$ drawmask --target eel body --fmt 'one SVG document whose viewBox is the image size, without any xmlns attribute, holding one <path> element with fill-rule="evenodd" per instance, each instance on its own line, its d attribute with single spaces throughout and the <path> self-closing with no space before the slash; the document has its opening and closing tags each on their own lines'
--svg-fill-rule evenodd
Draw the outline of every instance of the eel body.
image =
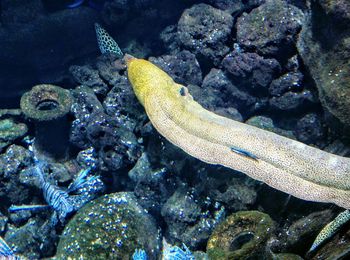
<svg viewBox="0 0 350 260">
<path fill-rule="evenodd" d="M 346 209 L 350 209 L 350 158 L 338 156 L 304 144 L 300 142 L 236 121 L 217 115 L 205 109 L 195 101 L 188 92 L 187 88 L 174 82 L 172 78 L 158 67 L 143 59 L 137 59 L 128 55 L 127 62 L 128 78 L 138 99 L 144 107 L 150 120 L 159 133 L 172 143 L 192 156 L 210 164 L 219 164 L 244 173 L 257 180 L 261 181 L 274 188 L 302 199 L 311 201 L 333 203 Z"/>
</svg>

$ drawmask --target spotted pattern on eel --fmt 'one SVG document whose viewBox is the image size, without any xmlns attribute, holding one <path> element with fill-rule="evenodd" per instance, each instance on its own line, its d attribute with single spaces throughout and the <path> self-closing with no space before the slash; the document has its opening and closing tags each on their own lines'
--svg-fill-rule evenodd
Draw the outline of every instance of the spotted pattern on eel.
<svg viewBox="0 0 350 260">
<path fill-rule="evenodd" d="M 194 157 L 209 164 L 218 164 L 242 172 L 255 179 L 261 181 L 274 188 L 302 199 L 311 201 L 333 203 L 346 209 L 350 209 L 350 158 L 338 156 L 304 144 L 300 142 L 236 121 L 217 115 L 205 109 L 193 99 L 186 87 L 176 83 L 168 74 L 150 62 L 145 60 L 126 55 L 128 78 L 138 99 L 143 106 L 150 120 L 159 133 L 172 143 Z"/>
</svg>

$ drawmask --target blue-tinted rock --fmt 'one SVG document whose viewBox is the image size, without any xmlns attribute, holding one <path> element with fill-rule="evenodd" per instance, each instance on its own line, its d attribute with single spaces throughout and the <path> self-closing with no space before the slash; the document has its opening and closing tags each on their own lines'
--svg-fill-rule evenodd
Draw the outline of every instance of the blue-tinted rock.
<svg viewBox="0 0 350 260">
<path fill-rule="evenodd" d="M 266 0 L 248 0 L 244 1 L 238 0 L 207 0 L 207 2 L 215 7 L 228 12 L 233 13 L 237 13 L 243 10 L 250 9 L 254 7 L 258 6 L 264 2 Z"/>
<path fill-rule="evenodd" d="M 225 56 L 222 62 L 223 68 L 229 73 L 230 77 L 235 85 L 239 87 L 243 90 L 246 89 L 250 91 L 254 96 L 262 96 L 267 95 L 268 91 L 268 87 L 272 80 L 276 78 L 279 74 L 281 69 L 280 65 L 278 61 L 274 59 L 266 59 L 262 57 L 255 53 L 247 53 L 238 51 L 234 51 Z"/>
<path fill-rule="evenodd" d="M 325 139 L 327 131 L 326 127 L 322 121 L 321 116 L 315 113 L 311 113 L 306 115 L 299 120 L 298 120 L 295 131 L 294 131 L 297 138 L 300 141 L 307 144 L 317 144 L 323 140 Z"/>
<path fill-rule="evenodd" d="M 224 112 L 223 109 L 233 108 L 239 111 L 243 115 L 245 116 L 249 114 L 253 111 L 258 100 L 254 97 L 240 88 L 233 84 L 229 77 L 221 70 L 213 68 L 205 77 L 203 81 L 202 88 L 203 93 L 199 102 L 209 109 L 218 113 L 221 113 L 218 111 Z M 232 114 L 231 118 L 238 119 L 241 117 L 231 110 Z M 225 111 L 226 114 L 230 114 L 229 111 Z M 235 113 L 237 116 L 236 118 Z"/>
<path fill-rule="evenodd" d="M 150 61 L 158 66 L 168 73 L 174 80 L 177 83 L 185 85 L 185 86 L 189 84 L 200 85 L 202 82 L 202 74 L 201 69 L 197 60 L 196 59 L 195 55 L 188 51 L 185 50 L 180 52 L 175 55 L 166 55 L 158 57 L 150 57 L 149 61 Z"/>
<path fill-rule="evenodd" d="M 98 95 L 104 95 L 108 92 L 108 87 L 105 83 L 100 77 L 98 71 L 94 69 L 90 66 L 80 66 L 74 65 L 69 68 L 70 72 L 77 83 L 88 87 L 92 89 L 93 89 L 94 93 Z"/>
<path fill-rule="evenodd" d="M 281 96 L 277 97 L 272 97 L 269 101 L 270 107 L 272 110 L 279 111 L 285 111 L 289 112 L 298 113 L 305 112 L 305 108 L 309 108 L 313 106 L 317 103 L 317 100 L 314 94 L 309 90 L 304 90 L 301 92 L 292 92 L 290 91 L 285 93 Z"/>
<path fill-rule="evenodd" d="M 280 96 L 289 91 L 297 92 L 302 90 L 303 85 L 302 87 L 303 74 L 299 72 L 291 72 L 283 75 L 277 79 L 273 80 L 270 85 L 269 87 L 269 91 L 272 96 Z"/>
</svg>

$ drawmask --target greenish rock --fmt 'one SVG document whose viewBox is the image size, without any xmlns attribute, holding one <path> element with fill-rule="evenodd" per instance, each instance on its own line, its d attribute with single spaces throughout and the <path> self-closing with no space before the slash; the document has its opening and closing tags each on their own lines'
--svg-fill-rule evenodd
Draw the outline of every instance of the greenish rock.
<svg viewBox="0 0 350 260">
<path fill-rule="evenodd" d="M 158 255 L 161 242 L 154 220 L 146 212 L 141 206 L 139 206 L 133 193 L 125 192 L 119 192 L 105 195 L 85 205 L 72 219 L 65 228 L 59 242 L 56 255 L 57 259 L 129 259 L 136 249 L 144 249 L 150 259 L 156 259 Z"/>
<path fill-rule="evenodd" d="M 264 116 L 254 116 L 247 120 L 246 123 L 250 125 L 255 126 L 262 129 L 273 132 L 280 135 L 293 139 L 296 139 L 292 131 L 285 130 L 277 127 L 274 124 L 272 119 Z"/>
<path fill-rule="evenodd" d="M 21 98 L 20 105 L 23 112 L 25 116 L 33 120 L 40 121 L 49 121 L 57 119 L 62 117 L 66 115 L 70 110 L 73 101 L 69 90 L 64 89 L 58 86 L 48 84 L 35 85 L 30 91 L 23 94 Z"/>
<path fill-rule="evenodd" d="M 321 102 L 326 109 L 346 126 L 350 126 L 350 25 L 350 2 L 347 0 L 319 0 L 310 2 L 310 13 L 307 18 L 302 30 L 297 44 L 298 50 L 307 68 L 310 72 L 317 86 Z"/>
<path fill-rule="evenodd" d="M 0 109 L 0 118 L 11 116 L 18 116 L 22 115 L 22 110 L 20 109 Z"/>
<path fill-rule="evenodd" d="M 303 260 L 303 258 L 298 255 L 293 254 L 289 253 L 280 253 L 278 254 L 274 254 L 273 256 L 274 258 L 272 259 L 277 260 Z"/>
<path fill-rule="evenodd" d="M 12 143 L 15 140 L 19 138 L 24 136 L 27 132 L 28 130 L 27 126 L 23 123 L 16 123 L 14 120 L 10 119 L 2 119 L 4 120 L 0 120 L 0 152 L 6 147 Z"/>
<path fill-rule="evenodd" d="M 70 123 L 68 119 L 68 114 L 73 103 L 73 99 L 70 91 L 55 85 L 47 84 L 41 84 L 35 86 L 29 91 L 23 94 L 21 98 L 20 105 L 23 112 L 26 117 L 27 118 L 35 123 L 35 134 L 34 147 L 38 157 L 48 157 L 55 160 L 60 160 L 64 161 L 68 158 Z"/>
<path fill-rule="evenodd" d="M 214 230 L 207 243 L 207 253 L 210 259 L 216 260 L 227 259 L 266 259 L 271 257 L 266 248 L 266 245 L 268 240 L 274 232 L 275 226 L 273 220 L 267 214 L 257 211 L 241 211 L 231 215 Z"/>
</svg>

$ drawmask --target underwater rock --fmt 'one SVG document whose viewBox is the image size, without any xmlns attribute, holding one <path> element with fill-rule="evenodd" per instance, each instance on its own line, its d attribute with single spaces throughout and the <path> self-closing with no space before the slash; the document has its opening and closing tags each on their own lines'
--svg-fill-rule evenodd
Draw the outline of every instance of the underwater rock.
<svg viewBox="0 0 350 260">
<path fill-rule="evenodd" d="M 5 239 L 10 247 L 15 249 L 15 253 L 24 255 L 31 259 L 37 259 L 41 258 L 40 242 L 37 240 L 38 234 L 39 224 L 37 219 L 30 219 L 25 225 L 18 227 L 18 228 L 12 225 L 8 225 L 8 229 L 5 236 Z"/>
<path fill-rule="evenodd" d="M 167 225 L 166 231 L 166 235 L 170 241 L 180 241 L 190 247 L 195 249 L 204 246 L 208 238 L 224 214 L 224 208 L 219 209 L 215 212 L 210 212 L 205 209 L 205 203 L 195 195 L 196 191 L 193 189 L 189 189 L 184 186 L 180 186 L 162 207 L 161 213 Z"/>
<path fill-rule="evenodd" d="M 256 203 L 257 197 L 257 191 L 259 184 L 255 181 L 247 178 L 243 176 L 234 176 L 229 170 L 225 169 L 226 170 L 221 169 L 220 172 L 216 171 L 208 175 L 207 179 L 201 180 L 201 182 L 198 181 L 197 188 L 199 190 L 201 190 L 201 186 L 207 191 L 204 194 L 214 202 L 219 205 L 224 207 L 227 211 L 231 212 L 235 212 L 239 211 L 246 210 Z"/>
<path fill-rule="evenodd" d="M 170 25 L 166 27 L 165 28 L 160 34 L 159 37 L 163 43 L 164 47 L 169 53 L 174 54 L 180 52 L 180 47 L 181 43 L 179 39 L 178 38 L 177 29 L 177 25 Z"/>
<path fill-rule="evenodd" d="M 126 77 L 126 67 L 125 63 L 123 59 L 116 59 L 116 57 L 112 55 L 108 55 L 106 54 L 98 57 L 96 61 L 96 67 L 98 71 L 100 78 L 110 86 L 116 86 L 121 82 L 123 82 L 125 77 Z"/>
<path fill-rule="evenodd" d="M 324 142 L 325 136 L 326 138 L 327 129 L 322 120 L 321 116 L 315 113 L 309 113 L 311 114 L 307 114 L 299 120 L 298 120 L 294 133 L 298 140 L 306 144 L 319 144 L 323 142 Z"/>
<path fill-rule="evenodd" d="M 189 84 L 200 85 L 202 82 L 202 74 L 201 69 L 197 60 L 196 59 L 195 55 L 190 52 L 186 50 L 184 50 L 174 55 L 165 55 L 158 57 L 150 57 L 149 60 L 150 61 L 161 68 L 168 73 L 174 80 L 177 83 L 185 85 L 185 86 Z"/>
<path fill-rule="evenodd" d="M 280 96 L 289 91 L 297 92 L 301 90 L 302 90 L 302 85 L 303 75 L 301 72 L 297 71 L 298 72 L 289 72 L 276 79 L 272 81 L 269 87 L 269 91 L 270 95 L 275 96 Z"/>
<path fill-rule="evenodd" d="M 112 117 L 121 126 L 133 132 L 140 124 L 146 120 L 146 115 L 142 107 L 137 100 L 134 94 L 129 82 L 125 76 L 122 76 L 119 80 L 109 92 L 103 102 L 103 106 L 107 114 Z"/>
<path fill-rule="evenodd" d="M 208 241 L 207 246 L 207 252 L 210 259 L 242 259 L 255 258 L 264 259 L 267 253 L 266 246 L 267 241 L 274 231 L 274 222 L 267 214 L 257 211 L 241 211 L 231 215 L 215 229 Z"/>
<path fill-rule="evenodd" d="M 104 96 L 106 95 L 108 91 L 108 87 L 104 81 L 100 78 L 98 70 L 93 69 L 91 66 L 80 66 L 74 65 L 69 68 L 70 72 L 76 82 L 82 85 L 89 87 L 93 90 L 96 95 L 100 95 Z"/>
<path fill-rule="evenodd" d="M 344 0 L 331 1 L 325 0 L 311 1 L 311 11 L 307 18 L 302 30 L 297 44 L 299 52 L 306 66 L 315 82 L 318 89 L 321 102 L 326 109 L 346 126 L 350 126 L 350 101 L 349 97 L 350 93 L 350 72 L 349 68 L 350 64 L 350 29 L 349 25 L 350 17 L 350 5 L 348 1 Z"/>
<path fill-rule="evenodd" d="M 8 220 L 8 218 L 0 212 L 0 233 L 2 234 L 5 230 Z"/>
<path fill-rule="evenodd" d="M 0 118 L 4 118 L 13 117 L 21 116 L 22 114 L 22 110 L 20 109 L 0 109 Z"/>
<path fill-rule="evenodd" d="M 263 3 L 264 3 L 265 0 L 250 0 L 244 1 L 226 0 L 207 0 L 207 2 L 215 7 L 226 11 L 232 13 L 230 14 L 235 14 L 243 10 L 250 9 L 254 7 L 258 6 Z"/>
<path fill-rule="evenodd" d="M 8 145 L 12 144 L 13 141 L 22 137 L 26 134 L 28 130 L 27 126 L 23 123 L 17 123 L 15 122 L 11 119 L 3 119 L 1 120 L 0 121 L 0 152 L 2 152 L 3 148 L 7 147 Z"/>
<path fill-rule="evenodd" d="M 234 84 L 242 89 L 246 89 L 250 91 L 254 96 L 266 96 L 268 93 L 268 87 L 272 80 L 276 78 L 280 74 L 281 67 L 278 61 L 274 59 L 266 59 L 262 57 L 255 53 L 245 53 L 236 50 L 226 55 L 222 62 L 222 66 L 228 73 Z"/>
<path fill-rule="evenodd" d="M 100 167 L 106 167 L 111 170 L 117 170 L 137 160 L 140 152 L 140 146 L 135 135 L 132 132 L 125 128 L 118 126 L 114 119 L 102 113 L 92 115 L 86 129 L 88 141 L 95 149 L 104 164 Z"/>
<path fill-rule="evenodd" d="M 207 64 L 208 61 L 218 65 L 222 58 L 229 52 L 229 48 L 227 45 L 230 39 L 231 31 L 233 24 L 233 17 L 228 13 L 205 4 L 198 4 L 184 11 L 178 23 L 178 37 L 184 48 L 189 50 L 195 54 L 200 63 L 203 58 Z"/>
<path fill-rule="evenodd" d="M 31 164 L 31 155 L 29 151 L 23 147 L 18 145 L 12 145 L 7 148 L 5 153 L 0 155 L 0 161 L 1 159 L 0 168 L 0 174 L 6 176 L 4 177 L 9 177 L 17 175 L 19 171 Z"/>
<path fill-rule="evenodd" d="M 64 159 L 68 156 L 69 140 L 69 131 L 70 125 L 67 116 L 70 111 L 73 100 L 69 91 L 58 86 L 45 84 L 35 86 L 28 92 L 24 93 L 21 99 L 21 108 L 25 116 L 30 120 L 34 121 L 35 125 L 35 135 L 34 146 L 36 150 L 36 154 L 54 159 Z"/>
<path fill-rule="evenodd" d="M 103 107 L 98 99 L 92 89 L 82 86 L 80 86 L 72 91 L 72 93 L 74 100 L 72 107 L 72 111 L 74 115 L 75 119 L 72 124 L 71 129 L 70 140 L 73 144 L 82 149 L 85 149 L 90 147 L 89 141 L 87 137 L 87 124 L 89 123 L 91 115 L 98 113 L 103 113 Z"/>
<path fill-rule="evenodd" d="M 305 112 L 305 109 L 308 109 L 317 104 L 317 99 L 314 93 L 309 90 L 304 90 L 301 92 L 293 92 L 291 91 L 287 92 L 280 96 L 275 96 L 270 99 L 269 98 L 269 103 L 271 110 L 273 110 L 277 112 L 280 111 L 284 111 L 292 113 L 300 113 Z"/>
<path fill-rule="evenodd" d="M 166 220 L 168 222 L 185 222 L 190 224 L 195 222 L 200 216 L 201 210 L 200 206 L 196 203 L 194 197 L 189 194 L 186 194 L 185 190 L 180 188 L 169 198 L 162 208 L 162 215 Z"/>
<path fill-rule="evenodd" d="M 164 204 L 168 198 L 172 195 L 176 186 L 177 177 L 168 173 L 170 172 L 164 167 L 159 167 L 159 165 L 154 165 L 149 158 L 151 156 L 145 151 L 138 160 L 134 167 L 127 173 L 129 177 L 136 185 L 134 188 L 134 193 L 137 199 L 141 206 L 158 219 L 162 218 L 161 217 L 161 209 Z"/>
<path fill-rule="evenodd" d="M 105 195 L 85 205 L 72 219 L 65 228 L 58 245 L 56 257 L 60 259 L 70 258 L 103 259 L 129 259 L 136 249 L 143 248 L 151 259 L 155 259 L 159 253 L 160 245 L 160 239 L 157 228 L 153 219 L 138 204 L 133 194 L 126 192 L 122 192 Z"/>
<path fill-rule="evenodd" d="M 258 100 L 232 83 L 228 76 L 221 70 L 213 68 L 205 77 L 203 81 L 202 88 L 202 92 L 200 98 L 196 98 L 195 92 L 193 95 L 197 101 L 201 103 L 205 107 L 216 112 L 217 112 L 218 108 L 223 108 L 232 107 L 238 110 L 242 115 L 246 116 L 252 113 Z"/>
<path fill-rule="evenodd" d="M 292 139 L 296 139 L 292 131 L 285 130 L 276 126 L 271 118 L 264 116 L 255 116 L 250 118 L 245 122 L 248 124 L 255 126 L 259 128 L 273 132 L 280 135 L 285 136 Z"/>
<path fill-rule="evenodd" d="M 295 53 L 296 49 L 294 44 L 298 33 L 301 29 L 303 21 L 303 13 L 296 7 L 281 0 L 267 0 L 266 2 L 252 11 L 248 14 L 244 14 L 237 19 L 237 40 L 240 45 L 250 50 L 255 50 L 260 54 L 268 56 L 273 56 L 280 60 L 285 60 Z"/>
</svg>

